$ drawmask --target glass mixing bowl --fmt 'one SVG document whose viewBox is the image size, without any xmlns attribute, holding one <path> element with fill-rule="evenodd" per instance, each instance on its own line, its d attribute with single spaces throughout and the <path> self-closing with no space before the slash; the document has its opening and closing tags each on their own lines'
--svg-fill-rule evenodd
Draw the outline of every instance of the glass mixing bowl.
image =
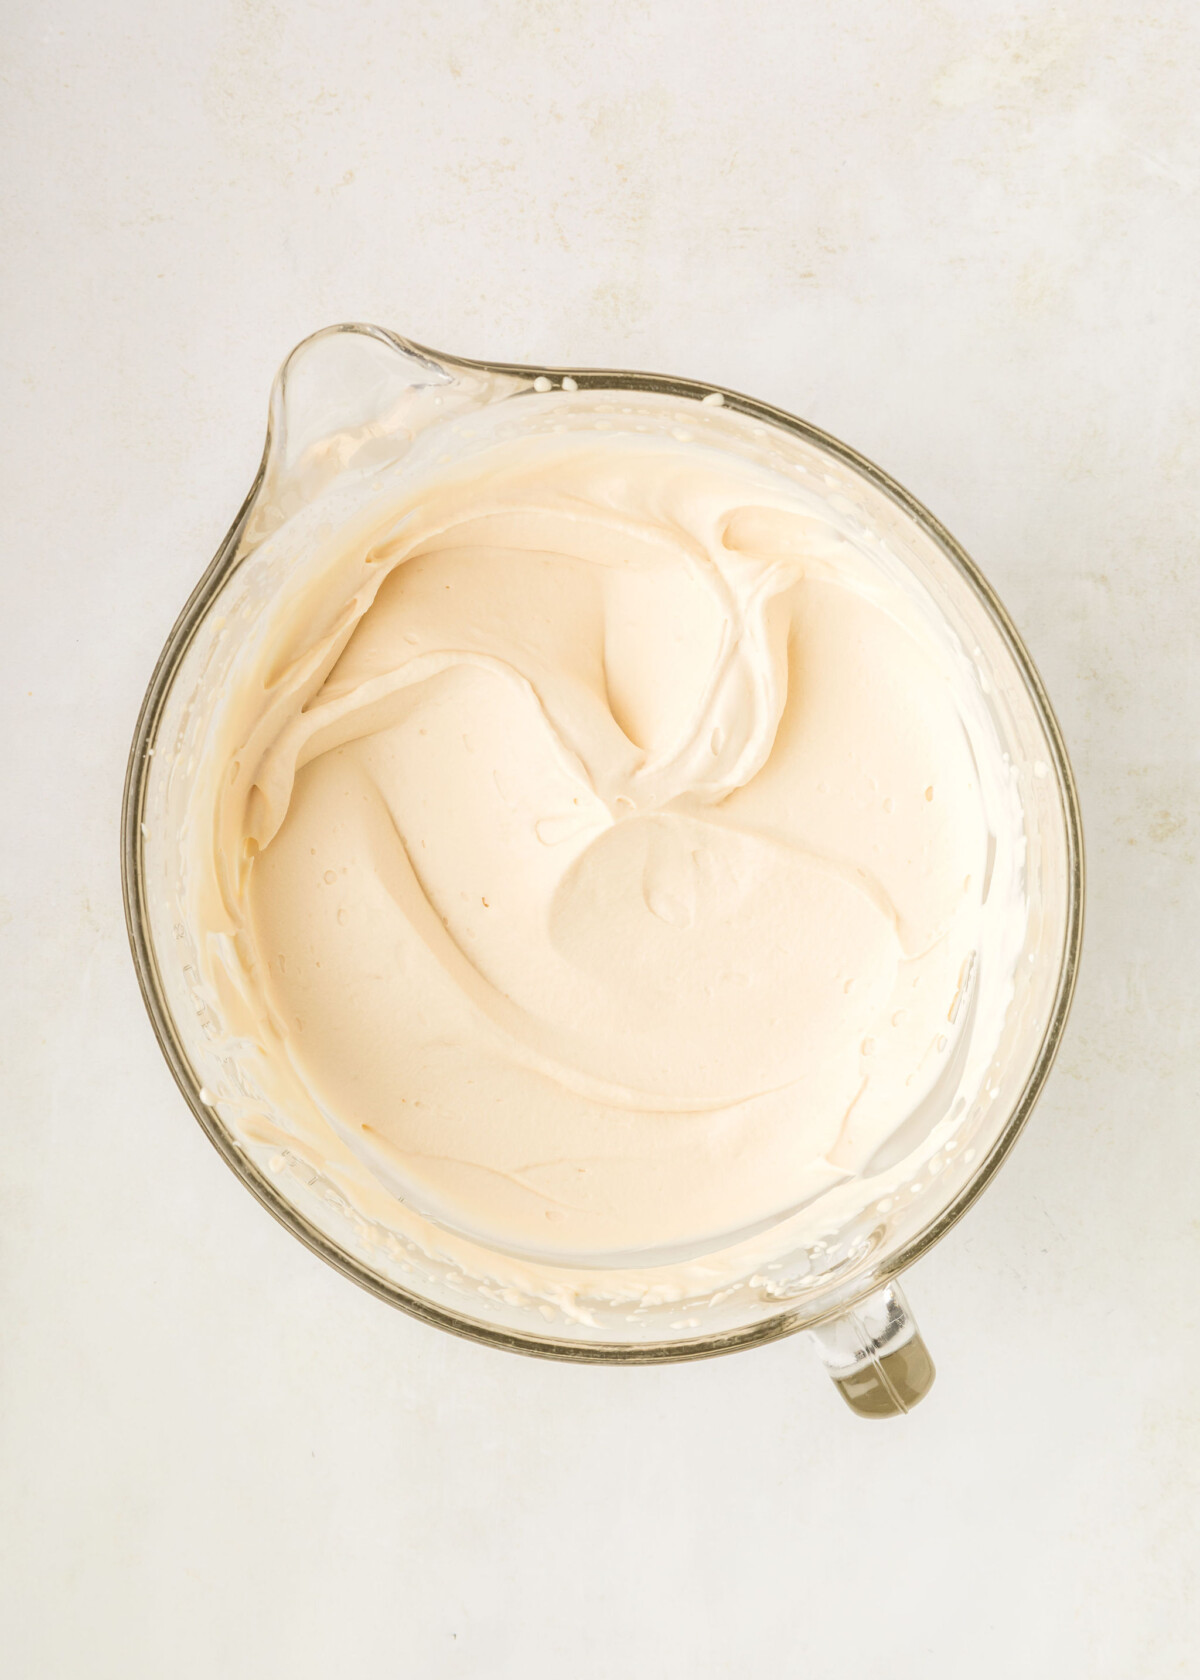
<svg viewBox="0 0 1200 1680">
<path fill-rule="evenodd" d="M 806 1329 L 849 1404 L 863 1416 L 883 1416 L 910 1409 L 933 1380 L 933 1366 L 895 1279 L 953 1225 L 989 1182 L 1023 1127 L 1048 1074 L 1064 1027 L 1076 976 L 1082 931 L 1083 859 L 1078 801 L 1063 742 L 1038 674 L 997 597 L 958 543 L 916 500 L 870 462 L 805 422 L 751 399 L 698 382 L 639 373 L 527 368 L 453 360 L 372 326 L 346 325 L 321 331 L 293 350 L 274 383 L 263 462 L 232 528 L 177 620 L 152 676 L 132 742 L 123 807 L 123 883 L 129 936 L 143 996 L 162 1049 L 186 1100 L 215 1146 L 267 1209 L 329 1264 L 391 1303 L 444 1329 L 515 1351 L 580 1361 L 643 1363 L 723 1354 Z M 915 577 L 965 654 L 1016 785 L 1023 829 L 1023 885 L 1029 912 L 999 1042 L 979 1091 L 907 1122 L 897 1143 L 870 1163 L 857 1210 L 715 1294 L 646 1291 L 580 1312 L 529 1299 L 466 1272 L 455 1257 L 421 1250 L 289 1141 L 286 1114 L 264 1115 L 264 1096 L 222 1021 L 221 1000 L 205 983 L 183 904 L 189 790 L 210 721 L 246 628 L 275 596 L 300 543 L 361 511 L 429 440 L 455 459 L 477 446 L 473 439 L 550 428 L 567 410 L 611 431 L 644 431 L 650 411 L 710 443 L 740 451 L 812 485 L 881 540 Z"/>
</svg>

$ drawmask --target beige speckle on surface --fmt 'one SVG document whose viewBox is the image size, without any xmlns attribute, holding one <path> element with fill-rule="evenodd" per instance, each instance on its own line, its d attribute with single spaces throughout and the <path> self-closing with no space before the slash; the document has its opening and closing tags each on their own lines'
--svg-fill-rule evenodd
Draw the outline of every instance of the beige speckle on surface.
<svg viewBox="0 0 1200 1680">
<path fill-rule="evenodd" d="M 1200 573 L 1200 9 L 1099 0 L 760 1 L 515 0 L 454 5 L 33 0 L 11 10 L 4 42 L 4 305 L 5 719 L 4 1126 L 0 1492 L 10 1544 L 0 1581 L 5 1673 L 121 1680 L 322 1680 L 349 1672 L 417 1680 L 717 1680 L 842 1674 L 849 1652 L 901 1679 L 1153 1680 L 1196 1674 L 1199 1092 Z M 613 1371 L 542 1364 L 456 1342 L 358 1292 L 276 1226 L 233 1179 L 182 1102 L 146 1024 L 125 943 L 116 861 L 120 790 L 137 708 L 165 634 L 234 515 L 259 460 L 270 377 L 299 337 L 342 319 L 374 320 L 449 352 L 545 367 L 618 365 L 681 373 L 797 411 L 873 457 L 935 511 L 991 577 L 1040 664 L 1078 770 L 1090 857 L 1085 969 L 1059 1063 L 1023 1140 L 979 1206 L 905 1281 L 940 1371 L 932 1396 L 906 1421 L 869 1427 L 850 1416 L 800 1342 L 696 1366 Z"/>
</svg>

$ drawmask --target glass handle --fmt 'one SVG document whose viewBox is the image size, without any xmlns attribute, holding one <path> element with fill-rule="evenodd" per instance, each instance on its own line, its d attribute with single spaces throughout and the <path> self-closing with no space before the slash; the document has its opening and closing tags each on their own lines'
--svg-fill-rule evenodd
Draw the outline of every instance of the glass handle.
<svg viewBox="0 0 1200 1680">
<path fill-rule="evenodd" d="M 900 1287 L 894 1282 L 862 1300 L 837 1317 L 815 1326 L 810 1332 L 822 1361 L 851 1410 L 862 1417 L 881 1418 L 907 1413 L 925 1396 L 934 1381 L 935 1367 Z"/>
</svg>

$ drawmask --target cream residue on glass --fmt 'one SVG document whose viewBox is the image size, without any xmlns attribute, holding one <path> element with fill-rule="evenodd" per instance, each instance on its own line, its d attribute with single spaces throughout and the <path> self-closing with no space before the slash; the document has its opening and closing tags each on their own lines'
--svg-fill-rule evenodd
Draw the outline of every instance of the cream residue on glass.
<svg viewBox="0 0 1200 1680">
<path fill-rule="evenodd" d="M 873 1172 L 952 1071 L 961 1081 L 968 995 L 991 920 L 1012 914 L 1016 884 L 989 882 L 1005 807 L 1002 768 L 972 699 L 964 658 L 916 588 L 855 544 L 838 514 L 763 465 L 671 436 L 609 436 L 593 429 L 515 438 L 426 470 L 348 526 L 332 525 L 257 623 L 218 710 L 195 800 L 189 904 L 224 1018 L 254 1052 L 277 1119 L 338 1156 L 396 1227 L 423 1243 L 459 1242 L 474 1275 L 565 1276 L 657 1275 L 703 1255 L 706 1288 L 795 1240 L 798 1215 Z"/>
</svg>

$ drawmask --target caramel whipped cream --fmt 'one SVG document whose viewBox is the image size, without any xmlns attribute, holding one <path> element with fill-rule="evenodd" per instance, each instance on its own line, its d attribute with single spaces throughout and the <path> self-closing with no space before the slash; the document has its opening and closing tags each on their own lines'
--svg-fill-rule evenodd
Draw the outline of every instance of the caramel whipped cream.
<svg viewBox="0 0 1200 1680">
<path fill-rule="evenodd" d="M 400 1228 L 551 1268 L 654 1268 L 699 1256 L 763 1254 L 803 1209 L 868 1176 L 958 1058 L 972 976 L 986 934 L 995 824 L 981 780 L 991 748 L 972 711 L 963 657 L 915 587 L 854 544 L 845 520 L 767 466 L 664 433 L 635 439 L 590 429 L 501 440 L 461 461 L 434 461 L 345 525 L 328 525 L 256 625 L 219 706 L 196 799 L 190 901 L 224 1019 L 254 1051 L 279 1123 L 324 1138 Z"/>
</svg>

